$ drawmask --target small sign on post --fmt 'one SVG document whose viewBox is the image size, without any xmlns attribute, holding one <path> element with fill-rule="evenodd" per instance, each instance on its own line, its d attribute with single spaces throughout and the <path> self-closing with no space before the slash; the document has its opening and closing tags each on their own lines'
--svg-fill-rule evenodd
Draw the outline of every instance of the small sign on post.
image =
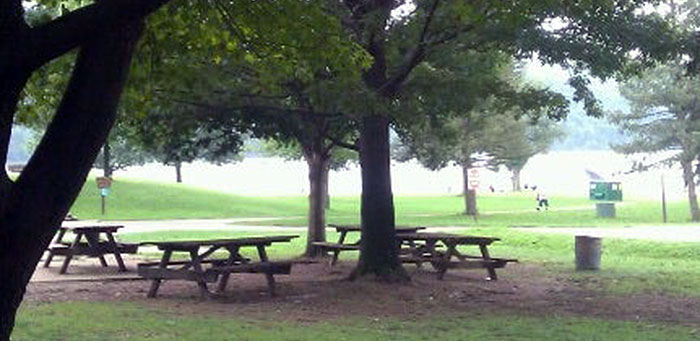
<svg viewBox="0 0 700 341">
<path fill-rule="evenodd" d="M 470 168 L 469 171 L 468 175 L 469 179 L 468 184 L 468 188 L 471 190 L 478 190 L 479 188 L 480 183 L 479 176 L 479 170 L 475 168 Z"/>
<path fill-rule="evenodd" d="M 109 188 L 111 187 L 112 180 L 108 177 L 97 177 L 96 180 L 98 189 Z"/>
<path fill-rule="evenodd" d="M 109 194 L 112 181 L 111 178 L 107 177 L 97 177 L 96 180 L 98 189 L 100 190 L 101 204 L 101 211 L 102 215 L 104 215 L 106 210 L 106 198 Z"/>
</svg>

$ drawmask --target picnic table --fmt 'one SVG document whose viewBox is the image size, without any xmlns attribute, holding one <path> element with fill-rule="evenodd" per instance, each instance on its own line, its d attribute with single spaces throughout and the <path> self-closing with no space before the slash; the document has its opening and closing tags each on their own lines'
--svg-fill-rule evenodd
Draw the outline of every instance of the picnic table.
<svg viewBox="0 0 700 341">
<path fill-rule="evenodd" d="M 163 252 L 160 262 L 148 262 L 138 264 L 138 274 L 147 279 L 151 279 L 151 285 L 147 295 L 152 298 L 156 296 L 162 280 L 178 279 L 197 282 L 202 298 L 208 298 L 211 293 L 208 288 L 208 283 L 218 282 L 217 292 L 224 292 L 231 273 L 262 273 L 266 277 L 269 291 L 271 295 L 275 294 L 274 274 L 290 274 L 292 261 L 269 261 L 265 248 L 273 243 L 288 242 L 299 236 L 293 235 L 283 235 L 279 236 L 270 236 L 227 239 L 176 241 L 144 242 L 139 245 L 153 245 Z M 253 261 L 242 256 L 239 251 L 245 247 L 256 247 L 259 261 Z M 174 252 L 182 252 L 188 255 L 189 259 L 182 261 L 172 261 L 171 258 Z M 228 253 L 227 258 L 214 258 L 214 253 L 221 250 Z"/>
<path fill-rule="evenodd" d="M 86 256 L 99 258 L 100 262 L 103 267 L 109 266 L 104 256 L 108 254 L 112 254 L 116 261 L 120 272 L 125 272 L 127 269 L 121 256 L 123 253 L 136 253 L 138 246 L 137 244 L 118 243 L 113 236 L 123 225 L 96 225 L 64 226 L 60 227 L 54 242 L 48 249 L 49 253 L 44 263 L 44 267 L 49 267 L 54 256 L 63 256 L 65 257 L 59 272 L 61 274 L 65 274 L 71 261 L 74 256 Z M 69 241 L 63 240 L 67 232 L 71 232 L 74 236 L 73 241 Z"/>
<path fill-rule="evenodd" d="M 488 246 L 500 238 L 471 236 L 443 233 L 401 233 L 396 235 L 397 241 L 409 246 L 401 251 L 401 261 L 407 263 L 414 263 L 419 267 L 426 262 L 431 264 L 438 272 L 438 279 L 442 279 L 449 268 L 461 268 L 465 269 L 484 268 L 488 271 L 488 280 L 497 280 L 495 269 L 504 267 L 509 262 L 518 262 L 514 259 L 494 258 L 489 255 Z M 458 246 L 479 246 L 480 255 L 468 255 L 458 250 Z"/>
<path fill-rule="evenodd" d="M 339 234 L 339 238 L 336 243 L 330 242 L 313 242 L 312 245 L 319 247 L 327 251 L 334 252 L 329 262 L 329 266 L 334 266 L 336 263 L 341 251 L 359 251 L 360 239 L 353 243 L 347 243 L 346 238 L 349 232 L 362 232 L 361 226 L 357 225 L 342 225 L 328 224 L 328 227 L 334 228 Z M 427 227 L 420 226 L 416 227 L 412 226 L 395 226 L 395 231 L 398 233 L 414 233 Z"/>
</svg>

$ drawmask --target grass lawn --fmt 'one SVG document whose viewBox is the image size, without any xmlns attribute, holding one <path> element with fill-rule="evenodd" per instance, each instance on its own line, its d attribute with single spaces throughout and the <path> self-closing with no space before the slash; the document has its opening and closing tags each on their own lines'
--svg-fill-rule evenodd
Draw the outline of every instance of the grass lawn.
<svg viewBox="0 0 700 341">
<path fill-rule="evenodd" d="M 302 226 L 306 224 L 307 197 L 302 196 L 274 197 L 247 197 L 204 190 L 180 184 L 168 184 L 118 179 L 114 181 L 111 193 L 107 199 L 107 213 L 103 216 L 100 212 L 100 198 L 93 179 L 89 179 L 70 212 L 82 219 L 102 219 L 106 220 L 129 219 L 239 218 L 244 217 L 287 217 L 282 219 L 257 223 L 267 225 Z M 617 205 L 617 219 L 596 218 L 594 203 L 585 198 L 551 197 L 552 210 L 545 212 L 536 212 L 534 198 L 531 192 L 514 194 L 485 194 L 478 197 L 480 216 L 477 222 L 461 214 L 464 209 L 463 197 L 457 196 L 395 196 L 397 224 L 437 226 L 491 226 L 534 225 L 557 226 L 615 226 L 635 224 L 654 224 L 662 221 L 659 203 L 646 201 L 626 201 Z M 360 202 L 358 197 L 332 197 L 331 208 L 327 213 L 329 222 L 341 224 L 357 224 L 359 220 Z M 669 223 L 688 223 L 687 202 L 673 202 L 668 205 Z"/>
<path fill-rule="evenodd" d="M 224 317 L 213 314 L 195 317 L 184 315 L 178 315 L 157 310 L 145 303 L 104 303 L 96 302 L 84 303 L 69 302 L 25 307 L 19 313 L 13 337 L 14 341 L 39 340 L 377 340 L 429 340 L 438 338 L 442 340 L 675 340 L 697 340 L 699 331 L 693 328 L 658 324 L 556 316 L 542 318 L 500 313 L 467 314 L 452 316 L 429 317 L 408 321 L 391 318 L 356 317 L 308 323 L 275 319 L 261 319 L 251 320 L 244 317 Z"/>
<path fill-rule="evenodd" d="M 629 321 L 585 315 L 553 314 L 538 315 L 507 310 L 477 311 L 467 309 L 456 314 L 430 313 L 406 319 L 390 315 L 380 316 L 353 315 L 300 322 L 293 318 L 260 311 L 260 315 L 231 314 L 225 315 L 211 311 L 198 314 L 170 312 L 155 301 L 137 301 L 120 302 L 76 302 L 32 303 L 23 305 L 18 315 L 13 340 L 392 340 L 426 340 L 438 338 L 448 340 L 700 340 L 700 332 L 697 328 L 654 321 Z M 617 207 L 618 219 L 596 219 L 593 203 L 584 198 L 551 198 L 552 211 L 535 212 L 532 193 L 480 196 L 478 202 L 481 215 L 477 223 L 462 216 L 463 199 L 456 196 L 395 198 L 398 225 L 464 226 L 462 233 L 502 238 L 489 249 L 494 257 L 516 258 L 536 272 L 528 276 L 541 276 L 549 280 L 576 283 L 576 287 L 614 297 L 625 297 L 644 294 L 695 298 L 700 297 L 700 243 L 667 243 L 606 238 L 603 242 L 602 270 L 597 272 L 575 272 L 573 261 L 574 240 L 571 236 L 538 234 L 509 228 L 513 225 L 587 226 L 610 226 L 659 223 L 661 219 L 657 203 L 627 200 Z M 294 226 L 305 226 L 306 197 L 244 197 L 202 190 L 184 186 L 119 180 L 114 183 L 106 217 L 100 215 L 98 194 L 92 181 L 87 183 L 71 212 L 83 219 L 162 219 L 185 218 L 284 217 L 271 224 Z M 288 244 L 276 244 L 267 249 L 271 258 L 290 258 L 303 253 L 306 234 L 301 230 L 265 232 L 237 228 L 228 230 L 166 231 L 119 234 L 119 240 L 129 242 L 220 238 L 272 234 L 300 234 L 299 238 Z M 333 223 L 359 223 L 359 198 L 333 197 L 327 220 Z M 686 203 L 678 202 L 669 204 L 670 222 L 685 223 L 688 215 Z M 357 252 L 343 252 L 341 259 L 357 259 Z M 329 229 L 327 239 L 336 240 L 338 235 Z"/>
</svg>

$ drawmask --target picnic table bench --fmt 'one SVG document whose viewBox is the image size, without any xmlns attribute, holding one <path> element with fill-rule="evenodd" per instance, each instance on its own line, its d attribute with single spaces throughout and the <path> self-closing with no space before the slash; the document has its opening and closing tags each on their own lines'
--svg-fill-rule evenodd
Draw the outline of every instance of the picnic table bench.
<svg viewBox="0 0 700 341">
<path fill-rule="evenodd" d="M 177 279 L 197 282 L 202 298 L 208 298 L 211 293 L 208 288 L 208 283 L 213 283 L 218 281 L 217 292 L 224 292 L 231 273 L 259 273 L 265 275 L 270 294 L 275 296 L 275 284 L 274 275 L 283 274 L 289 274 L 294 261 L 269 261 L 265 248 L 273 243 L 288 242 L 297 237 L 296 235 L 284 235 L 282 236 L 271 236 L 225 239 L 152 242 L 144 242 L 139 245 L 152 245 L 164 252 L 160 262 L 146 262 L 138 264 L 138 274 L 147 279 L 151 279 L 151 285 L 147 295 L 152 298 L 156 296 L 162 280 L 171 279 Z M 253 261 L 242 256 L 239 252 L 242 247 L 255 247 L 260 261 Z M 181 261 L 170 261 L 174 252 L 183 252 L 189 254 L 189 259 Z M 229 255 L 225 258 L 210 258 L 218 250 L 225 250 Z M 201 248 L 206 248 L 203 252 L 199 252 Z"/>
<path fill-rule="evenodd" d="M 59 272 L 61 274 L 65 274 L 73 256 L 82 256 L 95 257 L 99 258 L 101 265 L 107 267 L 108 265 L 104 256 L 108 254 L 112 254 L 116 261 L 120 272 L 125 272 L 127 269 L 121 256 L 123 254 L 133 254 L 137 252 L 138 244 L 119 243 L 115 241 L 114 234 L 124 226 L 118 225 L 93 225 L 69 226 L 64 225 L 59 228 L 57 235 L 53 243 L 48 248 L 48 254 L 43 266 L 48 268 L 55 255 L 65 257 Z M 72 232 L 75 236 L 73 241 L 66 241 L 64 238 L 67 232 Z M 102 236 L 106 237 L 103 239 L 99 238 Z"/>
<path fill-rule="evenodd" d="M 487 246 L 501 239 L 497 238 L 472 236 L 443 233 L 397 233 L 396 237 L 398 241 L 410 246 L 404 248 L 399 255 L 403 263 L 414 263 L 419 267 L 424 263 L 430 263 L 438 272 L 438 279 L 442 279 L 447 270 L 453 268 L 471 269 L 478 268 L 485 268 L 489 274 L 488 280 L 497 280 L 495 269 L 504 267 L 508 262 L 517 262 L 517 259 L 494 258 L 490 256 Z M 460 246 L 478 246 L 480 254 L 476 256 L 465 254 L 456 249 Z M 442 246 L 445 250 L 437 250 Z"/>
<path fill-rule="evenodd" d="M 334 266 L 336 263 L 341 251 L 359 251 L 360 243 L 360 239 L 353 243 L 346 243 L 346 238 L 349 232 L 362 232 L 361 226 L 357 225 L 342 225 L 328 224 L 328 227 L 334 228 L 339 234 L 339 238 L 336 243 L 330 242 L 313 242 L 312 245 L 316 246 L 326 251 L 334 253 L 329 261 L 329 266 Z M 425 229 L 425 227 L 395 226 L 396 233 L 405 233 L 416 232 L 419 230 Z"/>
</svg>

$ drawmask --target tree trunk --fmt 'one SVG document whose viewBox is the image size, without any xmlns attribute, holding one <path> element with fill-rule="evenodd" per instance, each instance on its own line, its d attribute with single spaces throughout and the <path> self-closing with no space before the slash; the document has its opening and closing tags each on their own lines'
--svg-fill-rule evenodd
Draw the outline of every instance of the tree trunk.
<svg viewBox="0 0 700 341">
<path fill-rule="evenodd" d="M 79 53 L 72 76 L 61 103 L 41 142 L 17 181 L 10 186 L 10 192 L 0 199 L 0 299 L 0 340 L 8 340 L 14 325 L 15 314 L 22 300 L 26 286 L 33 273 L 38 262 L 79 192 L 91 167 L 115 120 L 118 101 L 122 91 L 130 63 L 130 58 L 141 28 L 140 24 L 126 29 L 122 27 L 113 27 L 103 36 L 96 34 L 99 38 L 85 44 Z"/>
<path fill-rule="evenodd" d="M 329 187 L 329 176 L 330 175 L 326 174 L 325 178 L 325 182 L 324 187 L 326 189 L 325 200 L 325 208 L 326 210 L 330 210 L 331 208 L 330 198 Z M 329 173 L 330 169 L 326 172 Z"/>
<path fill-rule="evenodd" d="M 111 177 L 112 175 L 111 157 L 111 153 L 110 146 L 108 141 L 106 141 L 103 147 L 103 176 L 106 177 Z"/>
<path fill-rule="evenodd" d="M 178 183 L 182 183 L 182 177 L 181 166 L 182 166 L 181 162 L 177 161 L 174 166 L 176 174 L 176 182 Z"/>
<path fill-rule="evenodd" d="M 515 168 L 511 170 L 512 174 L 511 178 L 512 182 L 512 188 L 514 192 L 519 192 L 522 190 L 521 187 L 521 174 L 522 168 Z"/>
<path fill-rule="evenodd" d="M 351 275 L 351 279 L 370 274 L 375 275 L 377 279 L 392 282 L 410 280 L 398 258 L 398 249 L 395 239 L 395 221 L 390 171 L 389 136 L 389 117 L 376 115 L 363 117 L 360 129 L 360 156 L 362 183 L 361 213 L 362 235 L 359 260 L 356 268 Z"/>
<path fill-rule="evenodd" d="M 691 221 L 696 222 L 700 222 L 700 210 L 698 206 L 695 181 L 695 175 L 694 171 L 692 167 L 692 161 L 681 161 L 685 183 L 688 189 L 688 198 L 690 210 L 691 217 Z"/>
<path fill-rule="evenodd" d="M 310 188 L 309 197 L 308 223 L 307 242 L 305 256 L 312 257 L 323 256 L 322 250 L 312 245 L 313 242 L 326 242 L 326 218 L 325 207 L 327 200 L 327 188 L 329 168 L 329 155 L 324 155 L 318 151 L 306 158 L 309 169 L 309 184 Z"/>
<path fill-rule="evenodd" d="M 463 192 L 465 203 L 465 214 L 474 217 L 476 217 L 478 213 L 477 208 L 476 191 L 469 188 L 469 173 L 470 165 L 466 163 L 462 165 L 463 185 Z"/>
</svg>

